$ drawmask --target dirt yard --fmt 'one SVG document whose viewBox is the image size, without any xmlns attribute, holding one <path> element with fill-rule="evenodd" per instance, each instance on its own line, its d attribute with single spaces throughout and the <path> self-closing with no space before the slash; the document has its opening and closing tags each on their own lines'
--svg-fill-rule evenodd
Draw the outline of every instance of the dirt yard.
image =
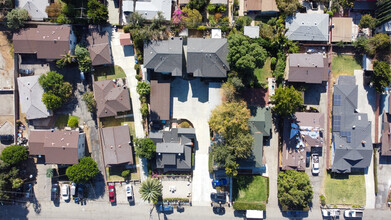
<svg viewBox="0 0 391 220">
<path fill-rule="evenodd" d="M 2 32 L 0 32 L 0 89 L 12 89 L 13 87 L 14 82 L 13 81 L 14 61 L 13 57 L 10 52 L 12 47 L 10 43 L 8 41 L 6 33 Z"/>
</svg>

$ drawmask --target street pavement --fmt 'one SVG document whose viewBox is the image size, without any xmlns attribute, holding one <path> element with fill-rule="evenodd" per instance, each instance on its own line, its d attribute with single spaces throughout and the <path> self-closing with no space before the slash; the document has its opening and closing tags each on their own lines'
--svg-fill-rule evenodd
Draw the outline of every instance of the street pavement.
<svg viewBox="0 0 391 220">
<path fill-rule="evenodd" d="M 193 125 L 196 132 L 196 141 L 197 139 L 195 158 L 195 167 L 193 171 L 193 178 L 192 201 L 193 205 L 206 206 L 210 206 L 210 193 L 213 191 L 211 183 L 212 180 L 208 170 L 208 152 L 210 143 L 209 126 L 208 121 L 210 112 L 208 100 L 208 85 L 202 82 L 198 79 L 190 80 L 190 81 L 177 78 L 172 82 L 171 89 L 171 95 L 173 114 L 173 118 L 178 119 L 188 119 Z"/>
<path fill-rule="evenodd" d="M 372 124 L 371 132 L 372 138 L 372 142 L 375 143 L 375 113 L 374 115 L 375 106 L 376 94 L 373 88 L 370 88 L 364 85 L 363 78 L 364 80 L 364 74 L 363 70 L 355 70 L 354 73 L 358 87 L 358 102 L 358 106 L 359 112 L 368 114 L 368 119 Z M 365 171 L 366 195 L 366 206 L 364 207 L 371 209 L 375 208 L 375 204 L 376 200 L 374 186 L 373 160 L 372 159 L 370 165 Z"/>
<path fill-rule="evenodd" d="M 113 29 L 111 37 L 111 45 L 114 64 L 120 66 L 124 71 L 126 75 L 126 79 L 127 85 L 130 90 L 131 99 L 134 118 L 135 132 L 137 138 L 144 138 L 145 134 L 142 123 L 142 116 L 140 110 L 141 102 L 140 104 L 139 95 L 136 90 L 137 85 L 138 81 L 135 77 L 136 76 L 136 72 L 134 68 L 135 62 L 134 55 L 133 51 L 129 53 L 130 55 L 125 56 L 124 47 L 120 45 L 119 37 L 122 32 L 117 32 Z M 140 174 L 141 181 L 145 180 L 148 176 L 147 163 L 145 159 L 140 159 L 140 168 L 141 176 Z M 126 50 L 133 50 L 133 47 L 126 47 Z"/>
</svg>

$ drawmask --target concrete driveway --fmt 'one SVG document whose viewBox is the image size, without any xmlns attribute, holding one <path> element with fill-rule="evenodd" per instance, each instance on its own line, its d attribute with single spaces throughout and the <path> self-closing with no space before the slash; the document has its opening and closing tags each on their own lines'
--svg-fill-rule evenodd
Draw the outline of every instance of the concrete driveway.
<svg viewBox="0 0 391 220">
<path fill-rule="evenodd" d="M 376 141 L 375 140 L 375 112 L 374 114 L 375 108 L 376 94 L 374 89 L 367 86 L 364 87 L 363 76 L 363 70 L 355 70 L 354 73 L 358 87 L 358 107 L 359 111 L 368 115 L 368 120 L 372 122 L 372 130 L 371 128 L 372 142 Z M 374 187 L 373 159 L 371 160 L 371 164 L 365 171 L 366 193 L 366 204 L 365 208 L 374 209 L 375 207 L 375 200 L 376 202 Z"/>
<path fill-rule="evenodd" d="M 209 174 L 208 167 L 208 151 L 210 143 L 209 128 L 208 120 L 210 115 L 210 111 L 208 99 L 208 85 L 197 79 L 189 81 L 178 78 L 171 83 L 171 100 L 174 119 L 187 119 L 192 123 L 195 129 L 197 142 L 196 144 L 195 163 L 195 167 L 193 171 L 192 194 L 192 199 L 193 205 L 206 206 L 210 206 L 210 194 L 213 190 L 211 183 L 212 180 Z"/>
</svg>

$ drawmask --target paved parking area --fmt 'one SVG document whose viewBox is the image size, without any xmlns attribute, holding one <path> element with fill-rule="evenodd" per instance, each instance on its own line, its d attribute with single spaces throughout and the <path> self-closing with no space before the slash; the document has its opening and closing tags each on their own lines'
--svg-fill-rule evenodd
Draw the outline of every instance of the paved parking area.
<svg viewBox="0 0 391 220">
<path fill-rule="evenodd" d="M 50 63 L 44 60 L 39 60 L 33 55 L 21 55 L 19 61 L 19 69 L 30 69 L 34 71 L 34 75 L 41 75 L 46 73 L 50 71 L 51 69 L 51 64 L 52 66 L 56 65 L 54 63 Z"/>
<path fill-rule="evenodd" d="M 379 153 L 378 156 L 378 169 L 377 173 L 378 183 L 378 193 L 376 197 L 376 204 L 375 208 L 378 209 L 389 209 L 387 206 L 387 201 L 388 191 L 391 185 L 391 178 L 390 180 L 391 172 L 391 157 L 387 156 L 383 157 L 379 157 Z"/>
</svg>

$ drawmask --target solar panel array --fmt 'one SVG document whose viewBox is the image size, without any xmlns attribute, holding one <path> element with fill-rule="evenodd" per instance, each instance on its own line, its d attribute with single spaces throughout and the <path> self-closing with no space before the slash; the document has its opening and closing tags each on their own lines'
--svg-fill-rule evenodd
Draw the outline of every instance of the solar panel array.
<svg viewBox="0 0 391 220">
<path fill-rule="evenodd" d="M 340 131 L 341 127 L 341 116 L 337 115 L 333 116 L 333 130 L 336 131 Z"/>
<path fill-rule="evenodd" d="M 336 106 L 340 106 L 341 104 L 341 96 L 337 94 L 334 94 L 334 105 Z"/>
</svg>

